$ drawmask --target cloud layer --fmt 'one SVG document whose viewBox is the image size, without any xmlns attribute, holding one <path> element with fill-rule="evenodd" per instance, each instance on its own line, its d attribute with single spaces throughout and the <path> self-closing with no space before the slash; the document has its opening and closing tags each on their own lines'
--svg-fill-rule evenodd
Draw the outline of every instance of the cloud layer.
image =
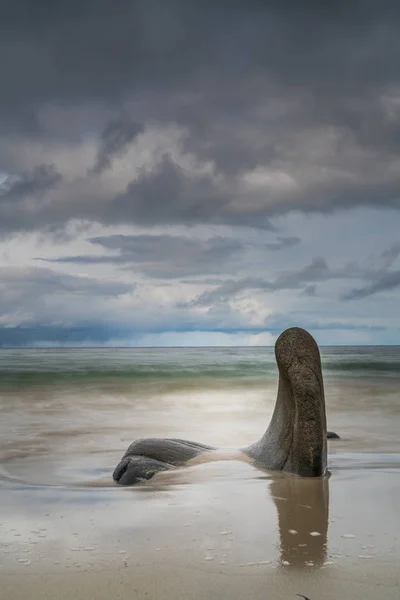
<svg viewBox="0 0 400 600">
<path fill-rule="evenodd" d="M 0 304 L 0 344 L 24 343 L 65 341 L 68 331 L 78 344 L 123 339 L 139 344 L 144 335 L 161 336 L 164 343 L 181 332 L 186 342 L 195 331 L 256 335 L 295 323 L 313 328 L 324 343 L 397 342 L 400 338 L 396 302 L 399 293 L 400 125 L 400 7 L 394 0 L 323 3 L 267 0 L 189 3 L 182 0 L 140 2 L 92 0 L 59 4 L 50 12 L 46 2 L 6 4 L 0 9 L 0 53 L 8 58 L 0 66 L 0 265 L 3 294 Z"/>
</svg>

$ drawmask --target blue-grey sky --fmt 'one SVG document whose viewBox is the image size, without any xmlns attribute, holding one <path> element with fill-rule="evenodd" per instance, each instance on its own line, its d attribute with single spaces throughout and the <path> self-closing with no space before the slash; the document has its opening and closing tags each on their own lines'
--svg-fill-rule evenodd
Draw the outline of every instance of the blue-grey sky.
<svg viewBox="0 0 400 600">
<path fill-rule="evenodd" d="M 320 344 L 400 344 L 400 5 L 396 0 L 337 2 L 254 0 L 119 0 L 19 1 L 1 1 L 0 10 L 0 345 L 271 345 L 282 330 L 294 324 L 309 329 Z"/>
</svg>

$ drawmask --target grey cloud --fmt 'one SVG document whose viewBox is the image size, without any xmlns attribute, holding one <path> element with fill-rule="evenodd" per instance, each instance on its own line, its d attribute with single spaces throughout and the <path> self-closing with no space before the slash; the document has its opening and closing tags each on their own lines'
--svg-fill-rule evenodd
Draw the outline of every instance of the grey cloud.
<svg viewBox="0 0 400 600">
<path fill-rule="evenodd" d="M 350 3 L 336 2 L 334 9 L 310 0 L 300 6 L 292 0 L 283 6 L 275 1 L 250 1 L 245 4 L 237 0 L 193 4 L 175 0 L 169 3 L 167 12 L 162 0 L 140 3 L 130 3 L 125 0 L 116 0 L 112 6 L 104 0 L 73 1 L 50 12 L 44 0 L 38 0 L 30 14 L 29 25 L 21 19 L 19 10 L 29 9 L 30 3 L 26 0 L 16 8 L 9 2 L 3 7 L 0 21 L 1 25 L 2 55 L 12 56 L 14 69 L 19 69 L 18 78 L 8 64 L 4 64 L 2 76 L 2 104 L 10 110 L 17 97 L 19 105 L 14 110 L 37 103 L 60 100 L 80 102 L 93 97 L 103 97 L 109 102 L 118 100 L 138 87 L 142 90 L 151 88 L 156 93 L 195 87 L 198 80 L 202 86 L 219 83 L 219 90 L 239 74 L 263 72 L 283 82 L 298 85 L 317 85 L 321 94 L 331 94 L 341 82 L 340 90 L 352 91 L 357 86 L 396 80 L 398 76 L 397 60 L 399 11 L 397 3 L 389 0 L 378 5 L 368 0 L 361 0 Z M 229 110 L 236 101 L 232 98 Z"/>
<path fill-rule="evenodd" d="M 304 283 L 318 281 L 322 281 L 331 278 L 333 274 L 331 270 L 327 264 L 325 259 L 321 257 L 315 257 L 308 266 L 307 265 L 298 271 L 287 272 L 277 277 L 273 284 L 273 290 L 295 288 Z"/>
<path fill-rule="evenodd" d="M 246 289 L 261 289 L 272 290 L 272 283 L 261 278 L 249 277 L 237 280 L 228 280 L 210 291 L 206 291 L 197 296 L 192 303 L 194 305 L 212 305 L 217 303 L 226 301 L 238 293 Z"/>
<path fill-rule="evenodd" d="M 400 285 L 400 270 L 387 272 L 375 281 L 368 285 L 351 291 L 343 296 L 343 299 L 350 300 L 365 298 L 379 292 L 389 291 L 399 287 Z"/>
<path fill-rule="evenodd" d="M 118 305 L 118 296 L 132 292 L 136 285 L 112 280 L 70 275 L 43 268 L 21 268 L 1 267 L 0 272 L 0 346 L 33 345 L 38 342 L 49 343 L 55 342 L 66 344 L 95 341 L 102 343 L 111 338 L 123 338 L 122 332 L 127 329 L 122 322 L 127 315 L 121 316 L 121 310 Z"/>
<path fill-rule="evenodd" d="M 400 285 L 400 271 L 392 271 L 388 270 L 400 254 L 400 244 L 396 243 L 377 256 L 373 256 L 362 264 L 350 262 L 339 268 L 331 268 L 323 257 L 317 257 L 302 268 L 294 271 L 285 271 L 270 280 L 254 277 L 248 277 L 236 280 L 227 280 L 218 285 L 214 289 L 201 293 L 192 303 L 196 305 L 210 305 L 220 302 L 225 302 L 237 294 L 245 290 L 263 290 L 274 292 L 281 290 L 299 289 L 307 283 L 301 294 L 313 297 L 316 293 L 316 283 L 334 280 L 356 280 L 373 281 L 366 286 L 352 291 L 343 295 L 343 299 L 350 299 L 361 298 L 388 289 L 393 289 Z"/>
<path fill-rule="evenodd" d="M 46 214 L 49 209 L 48 202 L 51 192 L 62 183 L 62 178 L 54 165 L 40 165 L 31 171 L 9 176 L 0 184 L 0 232 L 6 234 L 15 230 L 26 230 L 47 228 L 49 220 Z"/>
<path fill-rule="evenodd" d="M 14 190 L 4 192 L 4 196 L 18 193 L 20 199 L 32 197 L 29 212 L 18 204 L 9 204 L 7 210 L 0 204 L 0 228 L 11 230 L 54 229 L 61 228 L 72 219 L 83 219 L 108 225 L 117 224 L 135 224 L 145 226 L 176 224 L 191 226 L 199 224 L 210 224 L 249 227 L 273 231 L 274 226 L 270 219 L 294 210 L 328 212 L 361 204 L 396 208 L 400 201 L 400 187 L 398 193 L 394 182 L 385 184 L 365 181 L 355 184 L 344 185 L 340 178 L 315 186 L 311 181 L 297 188 L 283 192 L 259 190 L 242 190 L 239 176 L 228 178 L 220 177 L 216 179 L 209 173 L 195 173 L 183 169 L 167 156 L 150 171 L 145 170 L 127 186 L 126 191 L 115 198 L 111 195 L 96 199 L 89 186 L 76 192 L 73 187 L 62 189 L 62 199 L 52 200 L 50 186 L 60 185 L 60 177 L 43 181 L 47 188 L 30 196 L 30 188 L 25 183 Z M 47 193 L 46 206 L 41 201 L 43 193 Z M 315 177 L 320 169 L 314 166 Z M 343 179 L 350 174 L 343 173 Z"/>
<path fill-rule="evenodd" d="M 290 248 L 299 245 L 301 242 L 300 238 L 294 236 L 290 237 L 278 236 L 276 240 L 272 242 L 265 243 L 265 247 L 269 250 L 276 251 L 287 248 Z"/>
<path fill-rule="evenodd" d="M 314 284 L 308 286 L 303 290 L 302 294 L 308 297 L 311 297 L 316 296 L 317 290 L 317 286 Z"/>
<path fill-rule="evenodd" d="M 400 255 L 400 242 L 399 242 L 392 245 L 387 249 L 381 253 L 377 260 L 377 264 L 374 265 L 376 270 L 380 269 L 384 271 L 390 268 Z"/>
<path fill-rule="evenodd" d="M 32 198 L 30 211 L 22 210 L 20 206 L 9 205 L 7 211 L 0 205 L 0 227 L 9 231 L 40 229 L 44 230 L 59 229 L 72 219 L 83 219 L 107 225 L 132 224 L 149 226 L 171 224 L 181 224 L 190 226 L 200 224 L 227 224 L 239 226 L 248 226 L 271 231 L 274 229 L 263 207 L 242 204 L 242 199 L 235 188 L 235 180 L 221 186 L 210 173 L 193 173 L 174 162 L 170 156 L 164 155 L 163 159 L 150 170 L 143 169 L 136 179 L 127 186 L 126 191 L 115 198 L 112 194 L 97 198 L 86 181 L 87 189 L 77 191 L 67 185 L 62 191 L 62 200 L 58 197 L 53 202 L 50 195 L 44 206 L 38 194 Z M 21 199 L 29 197 L 30 190 L 27 185 L 17 189 Z M 49 182 L 54 186 L 60 181 L 59 177 Z"/>
<path fill-rule="evenodd" d="M 27 0 L 15 6 L 7 2 L 0 15 L 0 53 L 11 58 L 0 69 L 0 127 L 20 137 L 21 145 L 29 136 L 45 141 L 70 139 L 62 127 L 45 114 L 61 106 L 72 112 L 91 107 L 92 112 L 125 115 L 107 124 L 109 116 L 89 120 L 96 124 L 101 143 L 93 172 L 102 172 L 132 142 L 141 128 L 133 123 L 176 123 L 187 128 L 186 148 L 201 159 L 214 161 L 218 178 L 189 176 L 167 160 L 152 172 L 141 175 L 121 196 L 97 203 L 83 193 L 45 211 L 36 211 L 29 221 L 18 211 L 1 219 L 10 229 L 61 226 L 71 218 L 83 218 L 108 224 L 126 222 L 150 225 L 161 223 L 218 223 L 266 227 L 269 217 L 292 210 L 327 211 L 363 205 L 400 207 L 400 180 L 398 164 L 400 137 L 399 87 L 400 11 L 397 2 L 386 0 L 379 4 L 366 0 L 326 4 L 266 1 L 230 1 L 193 3 L 171 0 L 166 11 L 163 0 L 135 3 L 118 0 L 111 5 L 104 0 L 73 1 L 50 12 L 44 0 L 37 1 L 33 12 Z M 294 181 L 291 189 L 238 192 L 241 174 L 261 166 L 273 175 L 282 172 Z M 84 116 L 74 124 L 76 138 L 92 126 Z M 25 6 L 30 15 L 29 26 L 19 17 Z"/>
<path fill-rule="evenodd" d="M 348 331 L 362 330 L 363 331 L 384 331 L 386 327 L 379 325 L 371 325 L 367 320 L 355 323 L 342 320 L 334 320 L 324 317 L 318 320 L 303 313 L 290 315 L 275 313 L 268 316 L 267 329 L 272 333 L 279 333 L 289 327 L 302 327 L 312 332 L 335 330 Z"/>
<path fill-rule="evenodd" d="M 119 340 L 125 341 L 130 333 L 125 327 L 116 325 L 111 326 L 100 322 L 86 322 L 71 326 L 66 327 L 61 325 L 44 325 L 40 322 L 29 326 L 9 327 L 0 327 L 0 347 L 34 347 L 59 345 L 64 346 L 87 345 L 100 345 L 107 344 L 110 340 L 114 341 Z"/>
<path fill-rule="evenodd" d="M 295 211 L 330 213 L 355 207 L 400 208 L 400 35 L 400 5 L 395 0 L 338 2 L 256 0 L 184 1 L 72 0 L 49 7 L 46 0 L 23 0 L 0 5 L 0 54 L 8 59 L 0 62 L 0 173 L 12 176 L 2 183 L 0 194 L 0 233 L 22 231 L 60 232 L 70 220 L 112 226 L 180 226 L 188 236 L 99 236 L 90 240 L 104 256 L 65 256 L 62 247 L 55 262 L 61 270 L 74 262 L 87 272 L 94 264 L 115 267 L 128 279 L 136 271 L 147 275 L 147 290 L 118 300 L 135 286 L 103 279 L 77 278 L 45 269 L 0 272 L 0 323 L 23 323 L 24 332 L 14 331 L 18 340 L 65 339 L 70 323 L 73 339 L 106 339 L 140 327 L 144 330 L 231 330 L 245 327 L 249 320 L 240 302 L 230 308 L 229 300 L 237 294 L 254 290 L 276 293 L 290 289 L 290 303 L 308 304 L 311 310 L 269 321 L 271 327 L 289 327 L 290 320 L 309 328 L 352 329 L 362 325 L 347 322 L 343 314 L 353 306 L 368 319 L 368 303 L 336 303 L 336 297 L 350 287 L 347 298 L 360 298 L 386 290 L 397 290 L 399 243 L 377 256 L 343 263 L 340 247 L 333 257 L 309 259 L 328 250 L 316 240 L 322 235 L 294 230 L 288 235 L 274 229 L 275 218 Z M 178 281 L 162 281 L 167 302 L 161 306 L 150 278 L 186 278 L 181 297 Z M 235 241 L 236 227 L 258 228 L 252 232 L 259 244 Z M 192 303 L 187 303 L 188 282 L 209 288 Z M 201 243 L 190 228 L 199 224 L 209 226 L 210 240 Z M 233 227 L 233 240 L 216 239 L 214 225 Z M 261 257 L 275 253 L 266 275 Z M 325 324 L 312 311 L 322 311 L 322 299 L 326 307 Z M 267 229 L 280 235 L 273 240 L 262 236 Z M 296 260 L 285 265 L 285 255 L 296 254 Z M 211 308 L 192 311 L 195 303 Z M 321 302 L 313 302 L 317 287 Z M 0 329 L 0 341 L 10 334 Z M 356 226 L 350 235 L 361 235 Z"/>
<path fill-rule="evenodd" d="M 214 286 L 222 284 L 224 282 L 223 278 L 219 277 L 202 277 L 198 279 L 196 278 L 186 278 L 182 281 L 187 284 L 199 285 L 199 283 L 202 285 L 214 285 Z"/>
<path fill-rule="evenodd" d="M 308 265 L 298 271 L 284 272 L 273 280 L 266 280 L 262 278 L 252 277 L 248 277 L 237 280 L 228 280 L 223 283 L 212 290 L 204 292 L 195 299 L 194 304 L 203 305 L 208 305 L 217 302 L 225 301 L 239 292 L 252 289 L 267 290 L 272 292 L 287 289 L 297 289 L 303 284 L 312 281 L 321 281 L 331 278 L 333 275 L 326 262 L 323 258 L 317 257 Z"/>
<path fill-rule="evenodd" d="M 361 299 L 380 292 L 397 288 L 400 284 L 400 271 L 396 270 L 390 271 L 390 269 L 400 255 L 400 243 L 396 242 L 377 256 L 373 256 L 366 260 L 364 264 L 361 268 L 361 278 L 369 283 L 359 288 L 354 289 L 342 296 L 343 299 L 348 300 Z M 352 268 L 356 268 L 354 264 Z"/>
<path fill-rule="evenodd" d="M 8 294 L 8 290 L 16 290 L 17 294 L 22 294 L 31 298 L 35 296 L 35 292 L 39 292 L 42 290 L 52 293 L 66 293 L 87 294 L 111 296 L 113 297 L 134 290 L 134 285 L 105 279 L 104 280 L 81 276 L 77 276 L 56 272 L 50 269 L 30 267 L 20 268 L 4 267 L 0 267 L 0 280 L 3 290 L 3 294 Z"/>
<path fill-rule="evenodd" d="M 143 125 L 131 121 L 125 114 L 118 118 L 111 121 L 107 124 L 100 138 L 100 145 L 95 165 L 90 171 L 94 173 L 100 173 L 111 167 L 112 159 L 117 156 L 122 154 L 123 152 L 136 137 L 136 136 L 144 131 Z"/>
<path fill-rule="evenodd" d="M 133 345 L 141 339 L 143 335 L 150 333 L 183 333 L 203 331 L 209 333 L 246 333 L 253 334 L 265 332 L 265 328 L 243 327 L 220 328 L 212 326 L 212 324 L 197 323 L 192 321 L 183 326 L 179 325 L 168 327 L 141 327 L 136 324 L 129 324 L 117 322 L 105 324 L 101 321 L 90 320 L 81 322 L 72 326 L 54 325 L 48 325 L 41 322 L 15 327 L 0 327 L 0 347 L 6 348 L 23 347 L 47 347 L 60 346 L 64 347 L 85 346 L 100 346 L 109 344 L 118 346 Z"/>
<path fill-rule="evenodd" d="M 54 165 L 40 165 L 30 172 L 26 172 L 16 175 L 8 175 L 4 182 L 0 184 L 0 203 L 15 203 L 30 197 L 36 197 L 39 202 L 46 193 L 60 183 L 62 177 L 57 171 Z"/>
<path fill-rule="evenodd" d="M 162 161 L 153 169 L 149 172 L 145 171 L 127 187 L 126 193 L 115 199 L 113 206 L 113 214 L 116 219 L 128 219 L 143 225 L 177 223 L 190 225 L 196 223 L 246 225 L 268 229 L 273 229 L 264 211 L 244 210 L 237 210 L 230 205 L 235 195 L 233 189 L 222 189 L 213 179 L 212 174 L 193 174 L 185 170 L 175 163 L 169 156 L 165 155 Z"/>
<path fill-rule="evenodd" d="M 213 237 L 206 240 L 195 239 L 181 236 L 163 235 L 113 235 L 98 237 L 89 239 L 93 244 L 98 245 L 109 251 L 115 251 L 114 255 L 96 256 L 67 256 L 49 260 L 48 262 L 94 264 L 100 264 L 107 263 L 125 266 L 135 271 L 140 271 L 152 277 L 172 278 L 211 273 L 219 273 L 222 267 L 232 258 L 244 250 L 240 241 L 218 237 Z"/>
</svg>

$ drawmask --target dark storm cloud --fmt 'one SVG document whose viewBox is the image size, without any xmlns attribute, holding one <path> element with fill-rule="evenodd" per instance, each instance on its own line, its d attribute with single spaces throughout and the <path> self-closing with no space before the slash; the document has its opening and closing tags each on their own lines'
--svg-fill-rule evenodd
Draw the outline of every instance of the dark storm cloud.
<svg viewBox="0 0 400 600">
<path fill-rule="evenodd" d="M 384 273 L 380 278 L 368 285 L 357 289 L 353 289 L 352 291 L 347 294 L 345 294 L 343 298 L 348 300 L 361 299 L 370 296 L 379 292 L 394 290 L 400 286 L 400 270 Z"/>
<path fill-rule="evenodd" d="M 164 156 L 162 162 L 154 169 L 149 172 L 144 170 L 133 183 L 129 185 L 125 193 L 116 199 L 113 206 L 113 213 L 116 218 L 124 216 L 128 219 L 141 224 L 162 223 L 187 223 L 206 220 L 214 223 L 229 202 L 229 197 L 219 192 L 213 184 L 210 175 L 193 176 L 174 163 L 169 156 Z"/>
<path fill-rule="evenodd" d="M 275 291 L 287 289 L 297 289 L 306 283 L 316 281 L 323 281 L 334 277 L 343 276 L 332 272 L 323 258 L 317 257 L 308 265 L 297 271 L 283 273 L 273 280 L 269 281 L 262 278 L 248 277 L 238 280 L 229 280 L 216 287 L 214 290 L 204 292 L 195 300 L 194 304 L 199 305 L 207 305 L 229 300 L 229 298 L 245 290 L 260 290 Z"/>
<path fill-rule="evenodd" d="M 165 224 L 223 223 L 232 225 L 269 226 L 268 217 L 293 210 L 324 211 L 361 205 L 400 207 L 400 173 L 398 155 L 400 147 L 400 68 L 400 5 L 394 0 L 359 0 L 330 3 L 227 0 L 198 2 L 153 0 L 143 1 L 72 0 L 49 7 L 48 2 L 23 0 L 19 3 L 3 2 L 0 11 L 0 55 L 8 59 L 0 62 L 0 127 L 22 142 L 29 137 L 45 141 L 69 139 L 70 133 L 47 116 L 49 110 L 108 112 L 127 115 L 122 118 L 99 117 L 96 132 L 84 117 L 75 121 L 76 136 L 88 132 L 99 137 L 98 155 L 92 172 L 102 173 L 124 152 L 148 123 L 179 124 L 186 129 L 185 148 L 201 160 L 214 162 L 216 176 L 188 174 L 169 157 L 131 182 L 124 193 L 95 202 L 90 193 L 67 189 L 61 200 L 41 210 L 36 204 L 29 220 L 17 207 L 5 215 L 1 207 L 0 219 L 10 230 L 61 226 L 74 217 L 105 223 Z M 261 167 L 269 172 L 269 185 L 258 190 L 240 188 L 243 172 Z"/>
<path fill-rule="evenodd" d="M 349 262 L 342 267 L 336 268 L 331 268 L 323 257 L 316 257 L 309 264 L 298 270 L 286 271 L 271 280 L 258 277 L 248 277 L 236 280 L 226 280 L 210 290 L 202 293 L 194 300 L 193 305 L 211 305 L 221 302 L 226 302 L 240 292 L 252 290 L 263 290 L 274 292 L 281 290 L 301 290 L 302 295 L 313 296 L 317 293 L 316 283 L 321 283 L 333 280 L 360 280 L 366 283 L 362 287 L 343 294 L 342 299 L 359 299 L 381 291 L 389 290 L 400 286 L 400 271 L 390 269 L 400 254 L 400 243 L 396 243 L 377 255 L 371 256 L 361 263 Z"/>
<path fill-rule="evenodd" d="M 235 196 L 234 188 L 221 188 L 213 179 L 212 175 L 207 173 L 193 174 L 179 166 L 168 156 L 164 156 L 161 162 L 153 169 L 149 171 L 143 171 L 128 187 L 124 194 L 116 198 L 113 204 L 113 218 L 122 222 L 124 218 L 143 225 L 176 223 L 190 225 L 197 223 L 216 224 L 222 224 L 229 223 L 234 225 L 258 227 L 265 229 L 273 229 L 264 211 L 235 209 L 231 204 Z"/>
<path fill-rule="evenodd" d="M 372 0 L 338 1 L 331 5 L 309 0 L 300 4 L 292 0 L 283 4 L 274 0 L 242 2 L 238 0 L 198 3 L 173 0 L 166 5 L 162 0 L 137 1 L 117 0 L 111 4 L 106 0 L 72 0 L 67 3 L 56 3 L 51 11 L 46 0 L 39 0 L 33 4 L 27 0 L 17 3 L 3 2 L 0 15 L 2 48 L 2 55 L 11 57 L 2 67 L 2 104 L 8 109 L 19 100 L 20 106 L 61 100 L 82 102 L 90 98 L 104 97 L 108 101 L 119 99 L 139 86 L 140 90 L 152 89 L 158 93 L 170 90 L 186 90 L 188 81 L 192 90 L 197 81 L 202 86 L 211 79 L 222 78 L 218 91 L 228 82 L 245 73 L 266 73 L 285 83 L 300 85 L 317 85 L 322 89 L 335 90 L 338 81 L 348 90 L 377 83 L 398 80 L 398 67 L 396 56 L 400 43 L 398 39 L 399 7 L 395 0 L 383 1 L 378 4 Z"/>
<path fill-rule="evenodd" d="M 31 171 L 7 176 L 4 181 L 0 183 L 0 233 L 16 230 L 26 230 L 41 228 L 42 223 L 46 226 L 46 201 L 53 190 L 61 184 L 63 178 L 57 171 L 54 165 L 40 165 Z"/>
<path fill-rule="evenodd" d="M 380 292 L 392 290 L 400 286 L 400 270 L 389 270 L 395 262 L 400 254 L 400 243 L 394 243 L 387 249 L 377 256 L 365 261 L 363 279 L 369 282 L 359 288 L 356 288 L 343 295 L 343 299 L 348 300 L 361 299 Z"/>
<path fill-rule="evenodd" d="M 99 245 L 106 250 L 116 252 L 112 255 L 98 256 L 71 256 L 49 259 L 48 262 L 88 264 L 108 264 L 122 265 L 135 271 L 139 271 L 154 277 L 171 278 L 210 273 L 219 273 L 222 266 L 244 249 L 240 241 L 218 237 L 214 237 L 204 241 L 189 238 L 181 236 L 161 235 L 111 235 L 88 239 L 94 244 Z"/>
<path fill-rule="evenodd" d="M 30 172 L 25 172 L 15 176 L 9 175 L 0 185 L 0 203 L 17 203 L 31 197 L 35 197 L 40 201 L 46 193 L 60 183 L 62 177 L 57 171 L 54 165 L 42 165 L 37 167 Z"/>
<path fill-rule="evenodd" d="M 123 152 L 135 138 L 139 134 L 143 132 L 143 126 L 132 121 L 123 114 L 117 119 L 110 121 L 106 126 L 101 135 L 97 158 L 95 165 L 90 171 L 94 173 L 100 173 L 111 167 L 113 158 L 123 153 Z"/>
</svg>

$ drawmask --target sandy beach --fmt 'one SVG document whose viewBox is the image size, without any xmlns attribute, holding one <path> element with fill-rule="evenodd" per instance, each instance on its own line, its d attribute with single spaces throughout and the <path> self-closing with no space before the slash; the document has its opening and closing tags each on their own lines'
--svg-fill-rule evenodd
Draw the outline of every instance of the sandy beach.
<svg viewBox="0 0 400 600">
<path fill-rule="evenodd" d="M 397 385 L 395 379 L 385 383 L 325 378 L 329 428 L 339 432 L 342 439 L 329 441 L 330 478 L 308 479 L 263 472 L 244 462 L 221 460 L 159 474 L 147 483 L 129 488 L 115 486 L 111 473 L 128 445 L 134 438 L 151 435 L 183 437 L 228 447 L 252 442 L 270 420 L 276 392 L 275 383 L 226 387 L 173 388 L 169 383 L 161 390 L 151 381 L 132 390 L 132 384 L 66 385 L 36 386 L 2 392 L 0 484 L 0 578 L 2 599 L 68 600 L 152 598 L 285 600 L 300 594 L 312 600 L 399 600 L 400 522 L 400 459 L 398 451 Z M 379 395 L 379 410 L 373 405 Z"/>
<path fill-rule="evenodd" d="M 1 544 L 2 548 L 0 574 L 2 597 L 11 600 L 28 596 L 33 599 L 144 598 L 264 598 L 281 600 L 303 594 L 311 599 L 398 599 L 400 581 L 398 566 L 400 557 L 398 505 L 400 482 L 388 456 L 387 464 L 373 472 L 364 468 L 322 481 L 261 474 L 247 464 L 222 462 L 200 465 L 174 473 L 163 474 L 140 488 L 121 489 L 112 487 L 72 488 L 20 488 L 13 486 L 2 490 Z"/>
</svg>

